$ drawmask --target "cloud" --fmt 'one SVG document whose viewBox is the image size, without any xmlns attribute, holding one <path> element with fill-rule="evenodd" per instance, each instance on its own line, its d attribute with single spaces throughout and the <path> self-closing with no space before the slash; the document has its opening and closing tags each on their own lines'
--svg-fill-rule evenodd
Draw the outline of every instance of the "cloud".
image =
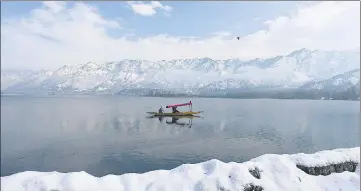
<svg viewBox="0 0 361 191">
<path fill-rule="evenodd" d="M 128 59 L 163 60 L 203 57 L 207 57 L 215 59 L 222 59 L 239 58 L 244 59 L 263 58 L 288 53 L 296 49 L 304 48 L 330 50 L 339 50 L 354 49 L 360 46 L 360 9 L 359 2 L 333 2 L 326 1 L 322 2 L 311 3 L 300 6 L 288 15 L 281 16 L 265 22 L 265 29 L 243 36 L 239 40 L 235 40 L 235 36 L 222 32 L 202 38 L 187 38 L 183 36 L 172 36 L 165 34 L 160 34 L 148 37 L 130 36 L 113 37 L 107 34 L 109 30 L 125 30 L 114 20 L 107 20 L 98 12 L 96 8 L 78 1 L 71 8 L 67 3 L 55 2 L 45 2 L 43 7 L 33 10 L 28 17 L 19 19 L 15 18 L 2 18 L 1 29 L 1 63 L 4 68 L 54 69 L 63 65 L 83 64 L 89 61 L 100 62 Z"/>
<path fill-rule="evenodd" d="M 218 32 L 212 33 L 213 35 L 218 36 L 224 36 L 225 37 L 233 35 L 232 34 L 232 33 L 225 31 L 222 31 Z"/>
<path fill-rule="evenodd" d="M 137 2 L 133 1 L 129 1 L 128 4 L 132 9 L 134 12 L 135 13 L 144 16 L 151 16 L 155 14 L 156 14 L 156 9 L 160 9 L 164 10 L 165 13 L 168 17 L 173 8 L 167 5 L 163 5 L 158 1 L 152 1 L 148 4 L 144 3 L 140 1 Z"/>
<path fill-rule="evenodd" d="M 44 1 L 43 4 L 45 7 L 49 8 L 49 10 L 55 13 L 57 13 L 63 9 L 65 4 L 65 2 L 60 2 L 48 1 Z"/>
</svg>

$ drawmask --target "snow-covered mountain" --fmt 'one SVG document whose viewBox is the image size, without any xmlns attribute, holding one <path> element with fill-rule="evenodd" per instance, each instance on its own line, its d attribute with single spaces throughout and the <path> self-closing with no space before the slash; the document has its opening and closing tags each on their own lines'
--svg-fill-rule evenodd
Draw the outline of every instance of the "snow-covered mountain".
<svg viewBox="0 0 361 191">
<path fill-rule="evenodd" d="M 34 71 L 26 70 L 17 70 L 10 69 L 6 70 L 1 70 L 1 90 L 3 90 L 18 83 L 23 81 L 25 79 L 32 76 L 35 72 Z"/>
<path fill-rule="evenodd" d="M 40 71 L 27 73 L 23 75 L 11 73 L 6 70 L 1 71 L 1 80 L 2 89 L 6 92 L 38 92 L 83 93 L 117 93 L 121 91 L 135 89 L 139 90 L 144 89 L 156 89 L 182 92 L 215 91 L 224 91 L 228 89 L 243 89 L 247 90 L 277 88 L 297 88 L 314 81 L 320 82 L 338 75 L 352 71 L 360 68 L 360 51 L 325 51 L 301 49 L 293 52 L 287 55 L 264 59 L 257 59 L 246 61 L 237 59 L 221 60 L 213 60 L 209 58 L 191 59 L 164 61 L 153 62 L 141 60 L 125 60 L 117 62 L 99 63 L 95 63 L 91 62 L 84 64 L 73 66 L 64 66 L 55 71 Z"/>
<path fill-rule="evenodd" d="M 346 91 L 350 88 L 355 86 L 359 86 L 360 80 L 360 69 L 355 69 L 350 71 L 349 71 L 335 76 L 328 79 L 322 80 L 309 82 L 300 87 L 300 89 L 309 90 L 314 90 L 335 91 Z"/>
</svg>

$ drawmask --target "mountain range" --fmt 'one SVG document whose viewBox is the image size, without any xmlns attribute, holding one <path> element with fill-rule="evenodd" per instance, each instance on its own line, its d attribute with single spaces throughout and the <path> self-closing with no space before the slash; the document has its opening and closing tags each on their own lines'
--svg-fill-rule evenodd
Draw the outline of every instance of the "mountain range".
<svg viewBox="0 0 361 191">
<path fill-rule="evenodd" d="M 200 95 L 212 95 L 220 94 L 225 95 L 231 92 L 290 91 L 313 91 L 336 92 L 347 92 L 352 88 L 359 92 L 360 74 L 360 51 L 329 51 L 301 49 L 288 54 L 265 59 L 242 60 L 238 59 L 218 60 L 207 58 L 200 58 L 152 62 L 143 60 L 124 60 L 117 62 L 98 63 L 90 62 L 73 66 L 66 65 L 54 71 L 42 70 L 38 71 L 1 69 L 1 89 L 3 93 L 29 93 L 33 94 L 50 92 L 54 94 L 126 94 L 143 95 L 159 93 L 169 94 Z"/>
</svg>

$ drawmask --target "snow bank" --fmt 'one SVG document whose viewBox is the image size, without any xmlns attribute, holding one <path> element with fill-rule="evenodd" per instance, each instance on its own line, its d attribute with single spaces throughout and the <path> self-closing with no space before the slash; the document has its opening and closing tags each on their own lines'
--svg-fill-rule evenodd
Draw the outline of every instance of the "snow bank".
<svg viewBox="0 0 361 191">
<path fill-rule="evenodd" d="M 196 164 L 185 164 L 171 170 L 161 170 L 153 171 L 142 174 L 136 174 L 132 173 L 121 175 L 109 175 L 99 178 L 90 175 L 85 172 L 64 173 L 52 172 L 22 172 L 5 177 L 1 177 L 1 190 L 4 191 L 41 191 L 45 190 L 74 191 L 91 191 L 99 190 L 114 191 L 169 190 L 173 191 L 180 190 L 256 190 L 273 191 L 284 190 L 289 191 L 298 190 L 310 190 L 314 191 L 321 190 L 335 191 L 344 190 L 351 191 L 360 189 L 360 147 L 346 149 L 339 149 L 328 151 L 323 151 L 312 154 L 276 155 L 272 154 L 267 154 L 243 163 L 234 163 L 236 162 L 224 163 L 216 159 Z M 332 173 L 326 176 L 316 176 L 307 174 L 296 166 L 301 165 L 308 167 L 325 167 L 334 164 L 341 165 L 346 162 L 353 162 L 356 166 L 353 173 L 346 171 L 338 173 Z"/>
</svg>

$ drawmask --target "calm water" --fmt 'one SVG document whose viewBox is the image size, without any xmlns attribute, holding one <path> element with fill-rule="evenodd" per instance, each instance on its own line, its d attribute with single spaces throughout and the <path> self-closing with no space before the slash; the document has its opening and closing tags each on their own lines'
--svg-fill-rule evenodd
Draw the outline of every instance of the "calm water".
<svg viewBox="0 0 361 191">
<path fill-rule="evenodd" d="M 342 101 L 272 100 L 199 99 L 192 99 L 194 104 L 193 109 L 205 111 L 202 118 L 193 119 L 191 127 L 165 123 L 172 118 L 166 118 L 161 121 L 157 118 L 147 120 L 145 111 L 157 111 L 161 105 L 186 102 L 190 99 L 158 98 L 129 98 L 105 96 L 97 97 L 14 97 L 1 97 L 1 177 L 23 171 L 57 171 L 61 172 L 84 171 L 96 176 L 102 176 L 108 174 L 119 174 L 131 172 L 143 172 L 159 169 L 170 169 L 185 163 L 196 163 L 215 158 L 226 162 L 233 161 L 242 162 L 266 153 L 273 153 L 277 154 L 302 152 L 307 153 L 328 149 L 360 146 L 359 137 L 359 102 Z M 179 119 L 179 123 L 189 123 L 189 119 Z"/>
</svg>

